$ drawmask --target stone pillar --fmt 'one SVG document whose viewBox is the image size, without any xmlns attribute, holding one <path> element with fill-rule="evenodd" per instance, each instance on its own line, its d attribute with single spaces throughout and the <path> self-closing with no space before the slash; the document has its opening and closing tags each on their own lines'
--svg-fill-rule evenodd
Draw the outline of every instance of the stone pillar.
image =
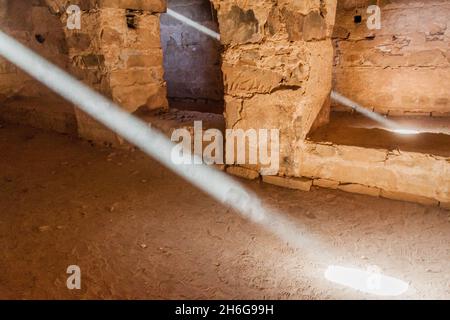
<svg viewBox="0 0 450 320">
<path fill-rule="evenodd" d="M 160 34 L 159 15 L 166 10 L 166 0 L 90 0 L 80 2 L 81 14 L 81 30 L 70 30 L 66 28 L 66 33 L 69 50 L 69 55 L 72 62 L 72 71 L 78 78 L 114 101 L 131 113 L 144 106 L 150 109 L 169 108 L 166 96 L 166 84 L 163 77 L 163 56 L 160 41 Z M 82 112 L 77 109 L 78 130 L 81 137 L 91 140 L 115 144 L 121 141 L 111 132 Z M 66 23 L 68 16 L 65 12 L 67 4 L 55 6 L 54 10 L 59 10 L 62 14 L 62 22 Z"/>
<path fill-rule="evenodd" d="M 225 51 L 223 57 L 223 68 L 225 91 L 225 115 L 228 129 L 280 129 L 281 141 L 281 168 L 280 175 L 294 175 L 299 172 L 298 154 L 301 150 L 300 146 L 324 107 L 329 108 L 329 97 L 332 80 L 333 50 L 331 40 L 331 36 L 335 18 L 336 0 L 306 0 L 302 1 L 290 0 L 260 0 L 250 1 L 228 0 L 212 0 L 218 11 L 220 32 Z M 249 166 L 250 169 L 260 170 L 259 166 Z"/>
</svg>

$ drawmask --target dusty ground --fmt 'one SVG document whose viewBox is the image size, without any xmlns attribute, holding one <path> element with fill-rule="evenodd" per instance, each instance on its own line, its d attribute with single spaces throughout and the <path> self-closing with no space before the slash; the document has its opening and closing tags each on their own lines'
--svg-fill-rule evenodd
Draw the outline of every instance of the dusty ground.
<svg viewBox="0 0 450 320">
<path fill-rule="evenodd" d="M 376 264 L 387 274 L 409 282 L 412 288 L 401 298 L 450 298 L 450 227 L 449 212 L 442 209 L 327 190 L 315 190 L 309 193 L 287 190 L 257 183 L 244 183 L 255 191 L 264 201 L 304 226 L 326 248 L 333 261 L 327 261 L 317 248 L 292 249 L 277 238 L 217 203 L 138 152 L 115 151 L 92 146 L 88 143 L 62 135 L 46 133 L 35 129 L 3 125 L 0 134 L 0 298 L 70 298 L 259 298 L 313 299 L 318 298 L 374 298 L 325 281 L 322 275 L 328 263 L 365 268 Z M 73 292 L 66 288 L 66 267 L 75 264 L 80 265 L 82 272 L 82 290 Z"/>
</svg>

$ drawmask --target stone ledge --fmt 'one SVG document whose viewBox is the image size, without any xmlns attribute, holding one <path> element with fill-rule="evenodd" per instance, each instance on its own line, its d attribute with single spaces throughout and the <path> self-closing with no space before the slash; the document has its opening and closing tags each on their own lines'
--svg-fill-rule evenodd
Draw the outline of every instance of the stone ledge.
<svg viewBox="0 0 450 320">
<path fill-rule="evenodd" d="M 380 197 L 381 190 L 377 188 L 362 185 L 358 184 L 342 184 L 338 186 L 338 189 L 346 192 L 372 196 L 376 197 Z"/>
<path fill-rule="evenodd" d="M 233 167 L 228 167 L 226 170 L 226 172 L 232 175 L 236 176 L 250 180 L 254 180 L 258 179 L 260 175 L 259 172 L 249 169 L 241 167 L 235 166 L 231 166 Z"/>
<path fill-rule="evenodd" d="M 439 201 L 429 198 L 417 195 L 406 193 L 381 190 L 381 197 L 390 199 L 417 203 L 430 206 L 439 206 Z"/>
<path fill-rule="evenodd" d="M 313 181 L 313 185 L 318 187 L 330 189 L 338 189 L 340 183 L 336 181 L 327 179 L 316 179 L 314 180 Z"/>
<path fill-rule="evenodd" d="M 295 176 L 311 177 L 315 179 L 314 185 L 335 189 L 340 187 L 348 190 L 354 187 L 341 187 L 346 184 L 355 184 L 384 190 L 385 197 L 437 206 L 439 202 L 448 203 L 450 199 L 448 188 L 450 187 L 446 174 L 450 168 L 449 157 L 437 156 L 423 153 L 402 151 L 393 153 L 386 149 L 375 149 L 351 146 L 333 145 L 327 146 L 312 142 L 306 141 L 302 147 L 303 151 L 297 161 L 302 164 Z M 378 192 L 365 189 L 368 193 L 378 196 Z M 396 193 L 396 197 L 388 192 Z"/>
<path fill-rule="evenodd" d="M 274 185 L 291 189 L 293 189 L 305 191 L 310 191 L 313 182 L 311 179 L 303 178 L 279 177 L 281 176 L 263 176 L 263 182 Z"/>
</svg>

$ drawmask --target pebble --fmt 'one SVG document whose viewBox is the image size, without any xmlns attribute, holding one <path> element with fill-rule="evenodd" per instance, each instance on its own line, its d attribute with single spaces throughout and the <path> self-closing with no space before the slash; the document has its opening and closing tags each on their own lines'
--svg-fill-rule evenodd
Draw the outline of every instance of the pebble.
<svg viewBox="0 0 450 320">
<path fill-rule="evenodd" d="M 41 232 L 46 232 L 50 230 L 52 228 L 49 226 L 41 226 L 37 229 Z"/>
<path fill-rule="evenodd" d="M 142 249 L 146 249 L 147 247 L 147 245 L 145 244 L 140 244 L 140 246 Z"/>
<path fill-rule="evenodd" d="M 111 212 L 114 212 L 116 208 L 118 205 L 118 203 L 114 203 L 113 205 L 109 207 L 109 211 Z"/>
</svg>

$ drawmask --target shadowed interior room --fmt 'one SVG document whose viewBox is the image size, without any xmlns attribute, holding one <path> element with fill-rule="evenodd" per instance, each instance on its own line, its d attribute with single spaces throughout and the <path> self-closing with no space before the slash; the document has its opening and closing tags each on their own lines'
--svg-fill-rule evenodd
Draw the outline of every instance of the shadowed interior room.
<svg viewBox="0 0 450 320">
<path fill-rule="evenodd" d="M 0 0 L 0 299 L 231 299 L 235 300 L 396 299 L 450 299 L 450 0 L 257 0 L 132 0 L 126 1 Z"/>
</svg>

